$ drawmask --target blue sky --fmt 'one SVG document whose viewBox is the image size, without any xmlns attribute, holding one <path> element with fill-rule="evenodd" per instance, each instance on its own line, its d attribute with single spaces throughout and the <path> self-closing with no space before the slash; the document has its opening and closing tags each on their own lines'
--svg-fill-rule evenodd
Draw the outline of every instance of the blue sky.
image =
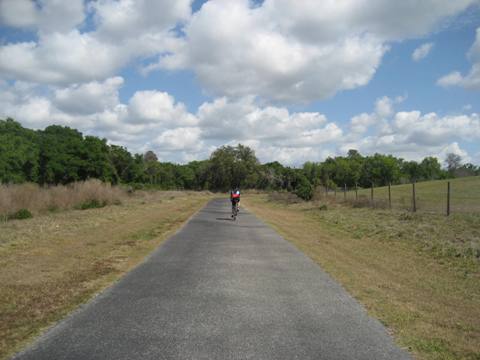
<svg viewBox="0 0 480 360">
<path fill-rule="evenodd" d="M 279 160 L 289 165 L 299 165 L 308 160 L 319 161 L 329 156 L 342 154 L 354 147 L 364 154 L 380 152 L 417 160 L 427 156 L 436 156 L 442 160 L 448 152 L 456 152 L 466 161 L 480 164 L 480 2 L 475 0 L 444 1 L 434 0 L 400 3 L 383 0 L 345 1 L 341 7 L 335 2 L 276 0 L 253 2 L 245 0 L 178 0 L 113 0 L 57 2 L 49 0 L 0 0 L 0 118 L 13 117 L 27 127 L 42 128 L 54 123 L 78 128 L 85 133 L 101 136 L 134 152 L 155 151 L 161 160 L 181 162 L 205 158 L 218 146 L 241 142 L 255 149 L 261 161 Z M 412 57 L 415 51 L 420 54 L 416 60 Z"/>
</svg>

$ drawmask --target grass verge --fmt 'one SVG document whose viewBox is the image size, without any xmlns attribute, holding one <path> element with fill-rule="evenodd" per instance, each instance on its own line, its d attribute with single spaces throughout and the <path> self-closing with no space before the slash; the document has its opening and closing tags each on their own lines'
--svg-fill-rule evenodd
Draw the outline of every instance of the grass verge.
<svg viewBox="0 0 480 360">
<path fill-rule="evenodd" d="M 140 193 L 123 202 L 123 206 L 111 206 L 83 211 L 76 210 L 54 213 L 27 220 L 14 220 L 0 225 L 0 359 L 7 358 L 24 346 L 44 329 L 60 319 L 116 280 L 123 274 L 139 263 L 165 239 L 177 229 L 212 196 L 206 193 L 166 192 Z"/>
<path fill-rule="evenodd" d="M 357 209 L 331 204 L 321 210 L 321 204 L 311 202 L 292 204 L 269 201 L 268 195 L 251 194 L 241 199 L 244 205 L 276 229 L 279 233 L 318 263 L 338 281 L 360 302 L 365 306 L 371 315 L 377 318 L 390 329 L 398 344 L 412 352 L 417 359 L 480 359 L 480 268 L 478 258 L 470 252 L 461 250 L 479 246 L 480 216 L 446 218 L 439 215 L 406 216 L 404 212 L 384 210 Z M 436 249 L 448 249 L 453 243 L 459 251 L 437 251 Z M 456 235 L 450 242 L 445 242 L 449 235 Z M 463 242 L 471 242 L 468 246 L 462 247 Z M 444 234 L 441 240 L 437 239 L 438 234 Z M 437 246 L 428 246 L 430 242 Z"/>
</svg>

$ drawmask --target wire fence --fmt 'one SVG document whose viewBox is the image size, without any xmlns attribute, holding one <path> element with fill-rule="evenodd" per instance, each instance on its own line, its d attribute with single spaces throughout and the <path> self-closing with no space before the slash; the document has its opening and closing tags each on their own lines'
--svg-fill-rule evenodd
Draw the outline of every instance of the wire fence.
<svg viewBox="0 0 480 360">
<path fill-rule="evenodd" d="M 468 177 L 456 179 L 422 182 L 391 186 L 363 188 L 356 187 L 350 188 L 346 187 L 334 189 L 323 188 L 317 191 L 317 196 L 331 201 L 342 202 L 347 202 L 357 207 L 366 207 L 400 209 L 415 212 L 424 212 L 450 215 L 456 213 L 480 213 L 480 177 Z"/>
</svg>

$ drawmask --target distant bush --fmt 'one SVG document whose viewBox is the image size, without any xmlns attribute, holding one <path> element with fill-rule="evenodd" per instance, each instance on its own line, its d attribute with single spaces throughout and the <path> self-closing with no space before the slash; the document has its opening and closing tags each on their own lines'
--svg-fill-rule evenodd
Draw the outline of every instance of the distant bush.
<svg viewBox="0 0 480 360">
<path fill-rule="evenodd" d="M 295 190 L 295 194 L 299 197 L 304 200 L 311 200 L 313 196 L 313 188 L 310 183 L 306 182 L 304 183 L 303 183 Z"/>
<path fill-rule="evenodd" d="M 89 200 L 76 206 L 77 209 L 83 210 L 95 208 L 101 208 L 106 206 L 108 204 L 104 201 L 99 201 L 96 199 L 93 199 Z"/>
<path fill-rule="evenodd" d="M 19 220 L 28 219 L 33 217 L 32 213 L 27 209 L 21 209 L 13 213 L 7 215 L 7 219 L 10 220 Z"/>
<path fill-rule="evenodd" d="M 300 198 L 307 201 L 312 199 L 314 192 L 314 188 L 305 176 L 297 176 L 296 180 L 295 189 L 295 194 Z"/>
</svg>

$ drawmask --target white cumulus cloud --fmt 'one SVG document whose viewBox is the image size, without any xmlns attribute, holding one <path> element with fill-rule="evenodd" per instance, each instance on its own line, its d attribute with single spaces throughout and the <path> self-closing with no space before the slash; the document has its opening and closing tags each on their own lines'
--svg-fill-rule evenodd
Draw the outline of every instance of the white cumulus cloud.
<svg viewBox="0 0 480 360">
<path fill-rule="evenodd" d="M 438 79 L 437 84 L 444 87 L 455 86 L 460 86 L 468 89 L 475 90 L 480 90 L 480 26 L 476 31 L 476 38 L 473 44 L 467 54 L 468 58 L 473 62 L 472 66 L 470 70 L 467 74 L 463 75 L 458 71 L 454 71 Z"/>
<path fill-rule="evenodd" d="M 154 91 L 137 91 L 129 101 L 129 110 L 132 117 L 131 121 L 135 123 L 155 123 L 169 128 L 190 125 L 196 125 L 197 119 L 192 115 L 188 113 L 183 103 L 176 103 L 173 97 L 166 92 Z"/>
<path fill-rule="evenodd" d="M 180 22 L 186 21 L 190 15 L 190 0 L 137 0 L 101 0 L 89 3 L 85 7 L 83 0 L 68 1 L 54 0 L 41 0 L 37 2 L 26 0 L 1 0 L 0 5 L 0 21 L 8 26 L 29 27 L 37 30 L 37 41 L 7 43 L 0 47 L 0 76 L 7 79 L 58 85 L 69 85 L 82 82 L 101 81 L 115 75 L 121 69 L 133 61 L 165 52 L 173 51 L 180 46 L 182 42 L 174 30 Z M 80 26 L 84 21 L 87 10 L 92 13 L 95 25 L 93 31 L 82 31 Z M 23 20 L 15 21 L 20 16 Z"/>
<path fill-rule="evenodd" d="M 77 114 L 90 114 L 99 112 L 107 108 L 112 108 L 119 103 L 118 92 L 119 88 L 123 85 L 124 81 L 122 77 L 112 77 L 103 82 L 92 82 L 84 84 L 70 86 L 66 88 L 57 89 L 54 94 L 53 102 L 59 109 L 68 113 Z"/>
<path fill-rule="evenodd" d="M 351 127 L 353 132 L 340 147 L 342 153 L 351 148 L 358 149 L 362 154 L 389 153 L 408 159 L 418 160 L 426 156 L 435 156 L 442 159 L 446 150 L 457 149 L 466 159 L 468 155 L 464 149 L 459 150 L 461 143 L 471 143 L 480 141 L 480 116 L 476 113 L 451 116 L 440 116 L 435 113 L 422 114 L 419 110 L 396 112 L 384 120 L 383 124 L 374 123 L 372 132 L 365 136 L 360 132 L 355 133 L 355 127 Z M 375 115 L 364 114 L 369 118 Z"/>
<path fill-rule="evenodd" d="M 345 1 L 321 1 L 267 0 L 260 4 L 245 0 L 211 0 L 204 4 L 199 12 L 195 13 L 185 27 L 186 38 L 184 43 L 169 55 L 160 55 L 159 62 L 147 65 L 147 70 L 163 68 L 172 69 L 185 68 L 194 70 L 203 85 L 212 93 L 217 95 L 238 96 L 256 95 L 278 101 L 303 102 L 330 97 L 339 91 L 352 89 L 365 85 L 371 80 L 391 42 L 424 35 L 436 28 L 444 20 L 459 13 L 478 1 L 472 0 L 453 1 L 441 0 L 395 2 L 382 0 L 368 1 L 349 0 Z"/>
<path fill-rule="evenodd" d="M 381 64 L 382 58 L 393 42 L 425 35 L 434 30 L 446 20 L 462 12 L 479 0 L 440 0 L 406 1 L 366 0 L 324 1 L 266 0 L 260 3 L 247 0 L 208 0 L 194 15 L 191 10 L 192 0 L 99 0 L 87 2 L 80 0 L 0 0 L 0 22 L 7 26 L 37 30 L 36 39 L 28 42 L 13 42 L 0 46 L 0 78 L 60 86 L 103 81 L 115 76 L 126 66 L 138 66 L 146 74 L 154 70 L 173 69 L 185 69 L 193 71 L 206 91 L 216 96 L 239 97 L 256 96 L 268 100 L 303 103 L 329 97 L 339 92 L 367 85 Z M 466 86 L 475 87 L 479 68 L 474 66 L 471 73 L 462 79 Z M 470 53 L 477 53 L 476 44 Z"/>
<path fill-rule="evenodd" d="M 255 140 L 272 146 L 293 148 L 300 147 L 333 143 L 342 136 L 342 131 L 336 124 L 329 122 L 324 115 L 316 112 L 300 113 L 290 113 L 287 108 L 270 106 L 260 107 L 255 103 L 252 97 L 240 99 L 236 101 L 230 101 L 226 98 L 219 98 L 210 103 L 204 103 L 198 110 L 199 125 L 205 138 L 214 140 L 219 144 L 231 141 L 240 142 Z"/>
<path fill-rule="evenodd" d="M 0 23 L 8 26 L 24 28 L 27 27 L 33 27 L 36 22 L 36 12 L 35 3 L 32 1 L 4 0 L 0 2 Z"/>
<path fill-rule="evenodd" d="M 189 151 L 187 152 L 196 151 L 201 151 L 204 145 L 204 143 L 201 138 L 201 129 L 197 127 L 178 127 L 178 128 L 166 130 L 159 135 L 153 142 L 162 152 L 175 151 Z"/>
<path fill-rule="evenodd" d="M 427 43 L 423 44 L 416 48 L 412 54 L 412 59 L 417 62 L 427 57 L 431 51 L 434 45 L 432 42 Z"/>
<path fill-rule="evenodd" d="M 95 21 L 97 25 L 97 30 L 100 36 L 122 41 L 125 37 L 134 37 L 141 36 L 146 33 L 157 33 L 172 29 L 180 22 L 186 21 L 190 17 L 192 0 L 100 0 L 95 2 L 91 3 L 90 8 L 93 12 Z"/>
<path fill-rule="evenodd" d="M 83 0 L 71 0 L 67 1 L 59 0 L 40 0 L 36 1 L 30 0 L 0 0 L 0 22 L 8 26 L 23 28 L 35 28 L 43 32 L 61 32 L 70 30 L 84 21 L 85 17 L 84 5 Z"/>
</svg>

